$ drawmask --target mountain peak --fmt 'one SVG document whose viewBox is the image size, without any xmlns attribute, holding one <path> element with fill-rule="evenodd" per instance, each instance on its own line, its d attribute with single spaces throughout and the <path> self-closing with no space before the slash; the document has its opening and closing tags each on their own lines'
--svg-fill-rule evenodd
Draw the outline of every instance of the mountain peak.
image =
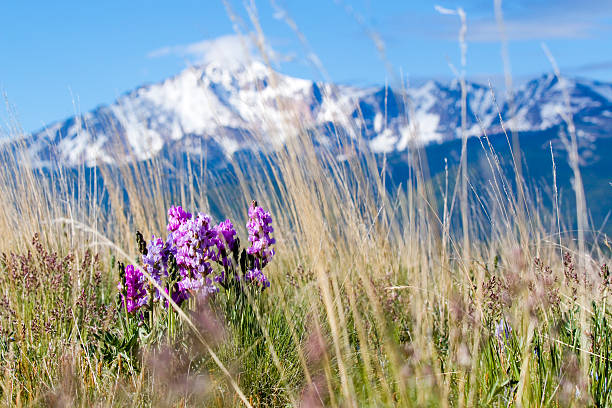
<svg viewBox="0 0 612 408">
<path fill-rule="evenodd" d="M 265 64 L 258 60 L 254 59 L 247 62 L 242 62 L 228 65 L 220 61 L 214 61 L 198 66 L 192 67 L 199 71 L 204 75 L 210 76 L 227 75 L 238 76 L 248 74 L 246 75 L 266 76 L 269 74 L 270 70 Z"/>
</svg>

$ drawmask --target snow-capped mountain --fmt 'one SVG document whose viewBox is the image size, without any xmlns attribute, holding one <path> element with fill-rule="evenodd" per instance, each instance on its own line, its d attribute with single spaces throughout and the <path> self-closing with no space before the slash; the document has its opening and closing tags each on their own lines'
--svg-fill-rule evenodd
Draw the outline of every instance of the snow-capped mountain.
<svg viewBox="0 0 612 408">
<path fill-rule="evenodd" d="M 313 132 L 321 144 L 335 139 L 335 132 L 341 131 L 372 151 L 390 153 L 407 149 L 411 142 L 421 144 L 440 143 L 461 137 L 461 88 L 458 80 L 447 84 L 430 81 L 419 87 L 398 90 L 386 87 L 361 88 L 317 82 L 281 75 L 256 61 L 248 65 L 229 68 L 214 63 L 187 69 L 178 75 L 156 84 L 141 87 L 120 97 L 114 103 L 51 125 L 25 138 L 33 164 L 44 166 L 56 161 L 68 166 L 116 163 L 150 158 L 169 148 L 193 154 L 207 154 L 210 160 L 222 162 L 240 150 L 275 149 L 300 132 Z M 612 84 L 586 80 L 566 79 L 559 81 L 554 75 L 546 75 L 529 82 L 515 92 L 511 103 L 496 95 L 497 104 L 489 87 L 473 83 L 466 83 L 467 101 L 466 131 L 469 136 L 482 135 L 485 129 L 489 134 L 501 132 L 498 108 L 507 126 L 523 132 L 547 130 L 562 124 L 569 108 L 580 135 L 599 136 L 612 130 Z"/>
</svg>

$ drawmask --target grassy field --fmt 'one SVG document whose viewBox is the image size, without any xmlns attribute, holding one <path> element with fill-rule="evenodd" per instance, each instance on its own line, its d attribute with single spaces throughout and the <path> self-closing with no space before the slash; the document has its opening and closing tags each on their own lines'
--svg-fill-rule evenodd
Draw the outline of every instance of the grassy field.
<svg viewBox="0 0 612 408">
<path fill-rule="evenodd" d="M 346 161 L 339 163 L 330 150 L 317 150 L 305 131 L 282 150 L 262 157 L 275 166 L 253 166 L 237 173 L 237 183 L 224 183 L 195 168 L 173 173 L 156 160 L 116 169 L 45 172 L 30 169 L 21 149 L 4 151 L 0 173 L 0 269 L 0 399 L 5 406 L 464 406 L 610 406 L 612 339 L 608 294 L 612 279 L 609 273 L 610 247 L 604 235 L 562 230 L 563 201 L 551 209 L 541 208 L 519 178 L 507 180 L 492 151 L 485 151 L 494 176 L 485 190 L 477 191 L 459 169 L 448 170 L 443 184 L 428 181 L 415 147 L 412 176 L 391 189 L 371 157 L 356 153 L 345 140 Z M 246 210 L 253 198 L 272 213 L 277 254 L 266 270 L 271 287 L 240 297 L 231 291 L 222 291 L 204 301 L 182 303 L 181 308 L 156 308 L 147 322 L 125 311 L 118 299 L 119 263 L 140 263 L 135 233 L 166 234 L 166 210 L 173 204 L 235 220 L 239 235 L 246 243 Z"/>
</svg>

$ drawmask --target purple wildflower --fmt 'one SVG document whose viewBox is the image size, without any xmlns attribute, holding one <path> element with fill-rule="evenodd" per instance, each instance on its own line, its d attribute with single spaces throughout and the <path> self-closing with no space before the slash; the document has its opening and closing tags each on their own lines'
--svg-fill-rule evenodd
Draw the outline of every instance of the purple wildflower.
<svg viewBox="0 0 612 408">
<path fill-rule="evenodd" d="M 167 266 L 168 256 L 170 252 L 169 247 L 161 238 L 156 238 L 153 234 L 152 238 L 147 247 L 147 255 L 142 255 L 142 261 L 144 269 L 155 279 L 157 283 L 161 283 L 162 277 L 167 276 Z"/>
<path fill-rule="evenodd" d="M 248 211 L 249 219 L 246 225 L 248 230 L 251 247 L 247 248 L 247 253 L 253 255 L 256 260 L 255 266 L 259 269 L 264 268 L 274 255 L 274 249 L 270 248 L 275 242 L 275 239 L 269 236 L 274 231 L 271 225 L 272 219 L 270 213 L 265 211 L 254 201 Z"/>
<path fill-rule="evenodd" d="M 181 206 L 172 206 L 168 211 L 168 223 L 167 228 L 169 232 L 173 232 L 177 230 L 180 226 L 182 224 L 186 221 L 192 218 L 192 214 L 189 213 L 183 210 Z"/>
<path fill-rule="evenodd" d="M 265 288 L 270 286 L 270 283 L 267 278 L 260 269 L 255 268 L 251 270 L 248 270 L 246 274 L 245 275 L 245 279 L 254 283 L 260 285 Z"/>
<path fill-rule="evenodd" d="M 210 226 L 210 218 L 207 214 L 200 213 L 197 217 L 193 217 L 187 221 L 183 222 L 173 234 L 173 242 L 176 247 L 176 260 L 179 267 L 182 279 L 179 282 L 179 289 L 192 292 L 197 291 L 204 286 L 206 286 L 205 279 L 212 271 L 212 267 L 209 261 L 217 259 L 213 248 L 217 243 L 217 232 Z"/>
<path fill-rule="evenodd" d="M 128 265 L 125 269 L 125 284 L 119 283 L 118 287 L 122 294 L 123 301 L 128 312 L 132 313 L 147 303 L 146 278 L 142 272 L 142 271 L 132 265 Z"/>
<path fill-rule="evenodd" d="M 504 345 L 509 339 L 512 333 L 512 329 L 508 323 L 507 323 L 503 317 L 495 326 L 495 336 L 500 344 L 500 345 Z"/>
<path fill-rule="evenodd" d="M 213 227 L 216 235 L 216 243 L 218 251 L 216 260 L 221 260 L 224 267 L 229 266 L 230 261 L 228 257 L 228 254 L 235 251 L 237 246 L 236 235 L 236 231 L 233 225 L 229 219 L 228 219 Z"/>
<path fill-rule="evenodd" d="M 173 289 L 171 297 L 174 302 L 178 305 L 180 306 L 183 301 L 189 298 L 189 292 L 182 290 L 181 290 L 177 287 L 180 285 L 175 285 L 174 289 Z M 168 307 L 168 302 L 167 299 L 164 303 L 164 307 Z M 168 294 L 168 290 L 166 287 L 164 290 L 166 294 Z"/>
<path fill-rule="evenodd" d="M 204 296 L 209 294 L 218 292 L 218 288 L 214 285 L 212 280 L 208 277 L 192 278 L 186 277 L 178 283 L 179 290 L 186 293 L 198 293 Z"/>
</svg>

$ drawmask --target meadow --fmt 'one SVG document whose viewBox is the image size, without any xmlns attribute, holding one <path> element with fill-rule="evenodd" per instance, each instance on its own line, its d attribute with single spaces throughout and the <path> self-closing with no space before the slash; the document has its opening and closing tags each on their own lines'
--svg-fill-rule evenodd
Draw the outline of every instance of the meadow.
<svg viewBox="0 0 612 408">
<path fill-rule="evenodd" d="M 293 135 L 279 151 L 264 152 L 221 172 L 210 172 L 200 157 L 182 157 L 180 169 L 172 167 L 165 156 L 115 167 L 33 169 L 21 141 L 2 145 L 0 179 L 0 401 L 5 406 L 454 406 L 611 406 L 612 334 L 608 296 L 612 283 L 609 267 L 612 248 L 606 236 L 589 226 L 575 131 L 569 119 L 566 137 L 574 188 L 572 200 L 558 196 L 555 155 L 550 156 L 550 205 L 542 204 L 542 189 L 524 179 L 521 159 L 508 162 L 496 153 L 484 132 L 478 141 L 490 172 L 478 175 L 468 171 L 466 138 L 458 165 L 447 166 L 442 177 L 429 177 L 427 158 L 416 142 L 408 150 L 410 170 L 404 180 L 391 180 L 382 159 L 364 151 L 346 134 L 338 134 L 335 146 L 325 146 L 300 122 L 299 113 L 286 106 L 288 127 Z M 184 259 L 149 262 L 152 234 L 165 241 L 170 232 L 168 210 L 210 215 L 211 226 L 230 218 L 244 248 L 255 248 L 252 229 L 273 227 L 272 240 L 244 255 L 227 238 L 199 259 L 203 278 L 224 271 L 223 277 L 207 283 L 210 290 L 186 289 L 184 298 L 178 298 L 178 268 L 193 274 Z M 270 215 L 262 225 L 247 228 L 253 201 Z M 514 157 L 521 154 L 508 131 L 507 140 Z M 263 280 L 251 275 L 255 269 L 266 274 Z M 343 160 L 336 159 L 341 145 Z"/>
</svg>

